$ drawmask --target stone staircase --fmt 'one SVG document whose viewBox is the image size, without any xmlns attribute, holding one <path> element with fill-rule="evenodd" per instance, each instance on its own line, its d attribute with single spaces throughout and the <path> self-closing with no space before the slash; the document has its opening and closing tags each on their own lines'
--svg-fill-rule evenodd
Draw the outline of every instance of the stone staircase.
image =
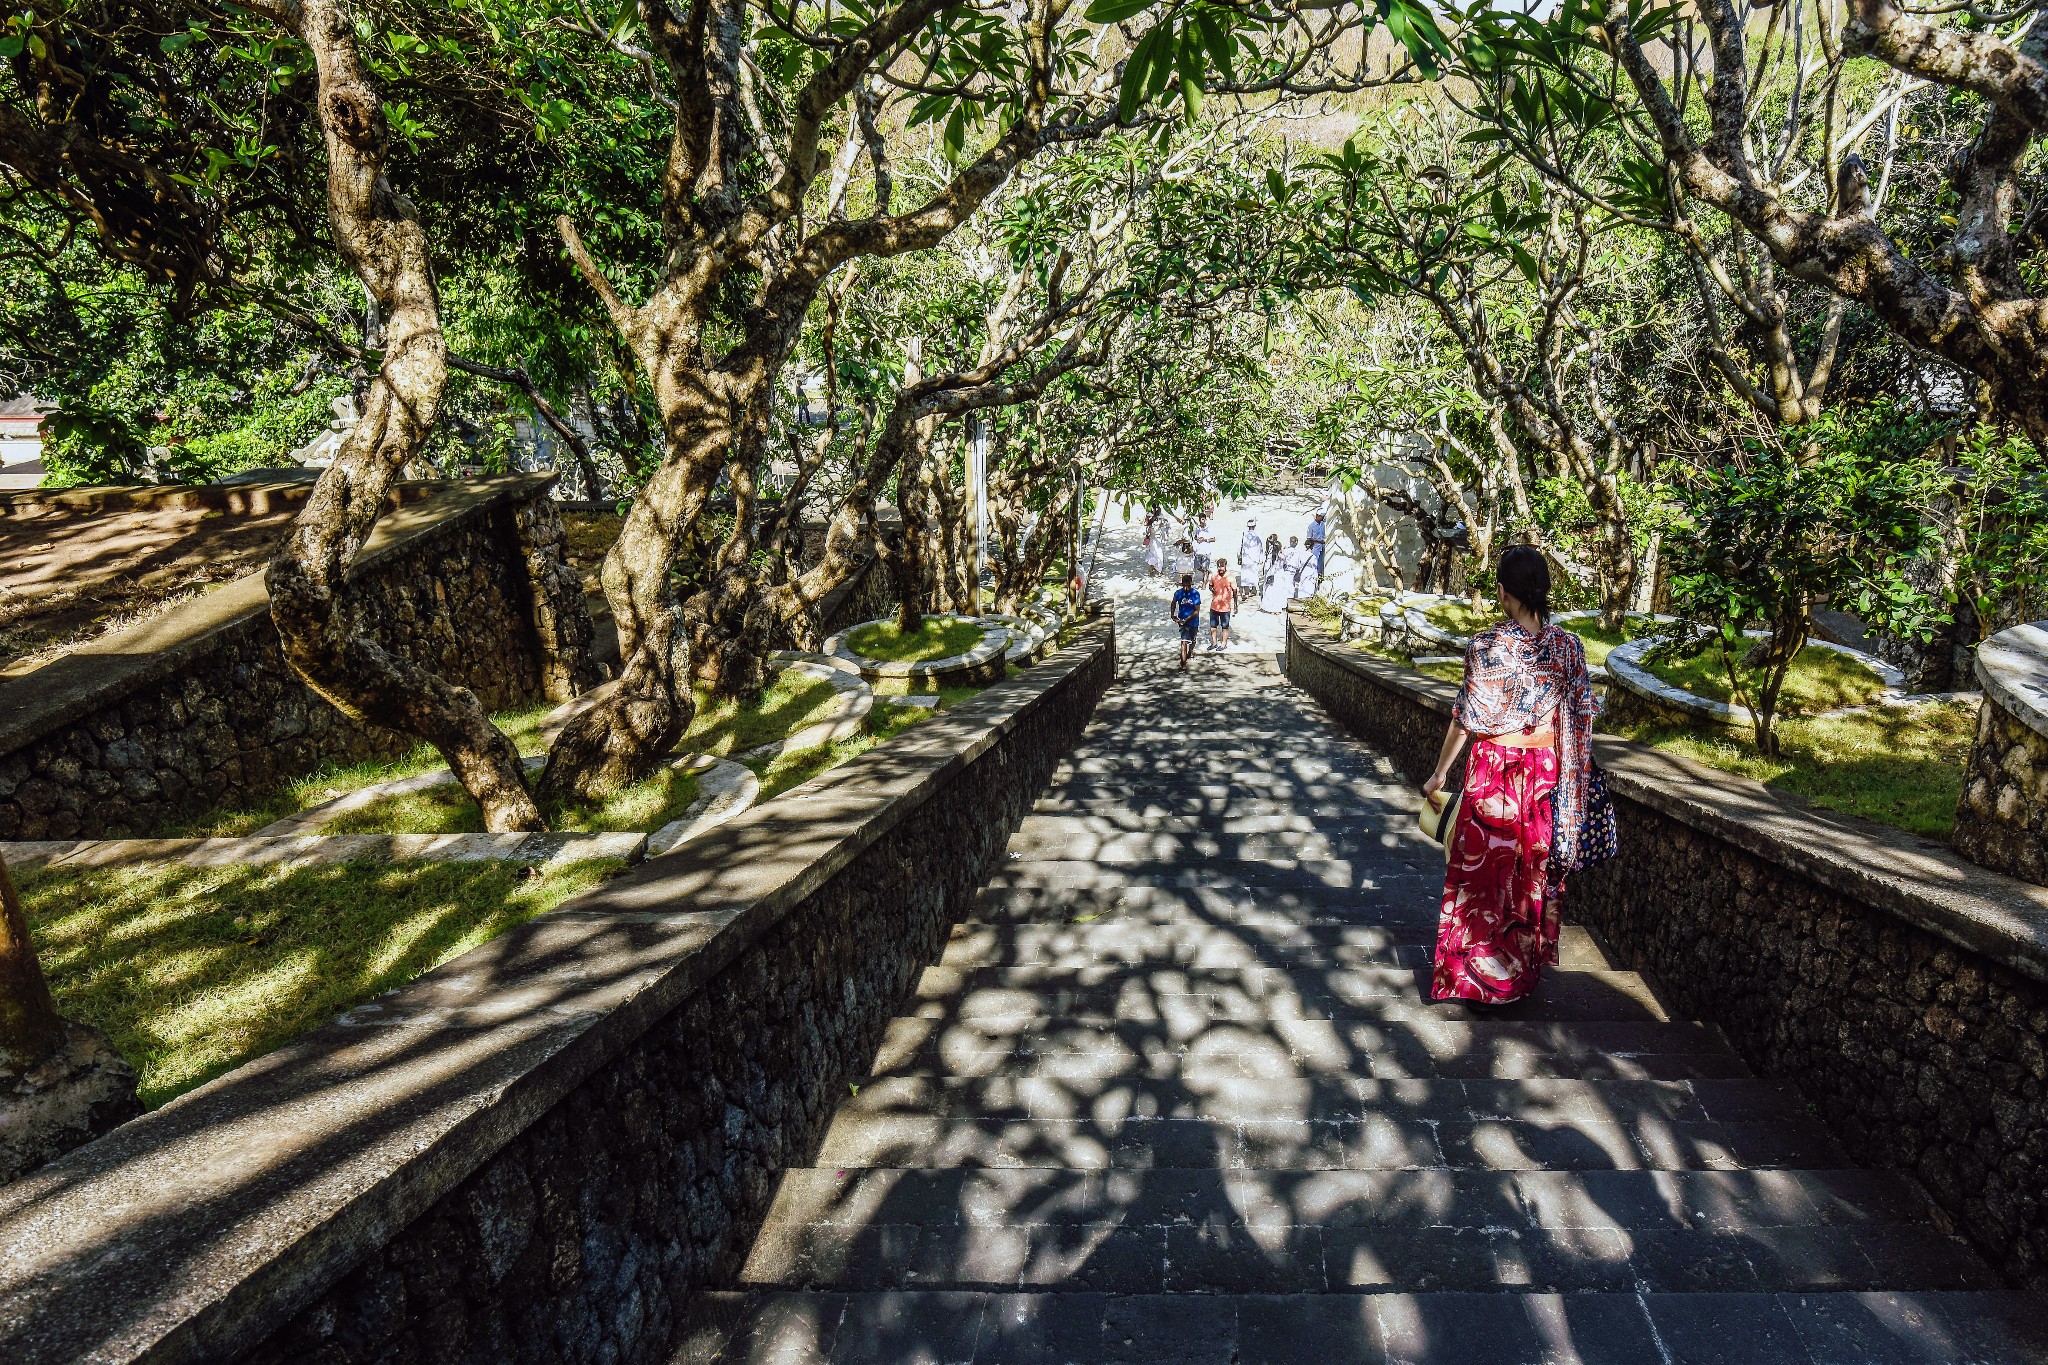
<svg viewBox="0 0 2048 1365">
<path fill-rule="evenodd" d="M 738 1282 L 710 1295 L 678 1362 L 1218 1362 L 1741 1362 L 2048 1361 L 2048 1315 L 2037 1296 L 2008 1290 L 1902 1175 L 1855 1169 L 1820 1119 L 1786 1086 L 1753 1076 L 1713 1027 L 1668 1016 L 1650 982 L 1611 967 L 1590 937 L 1568 929 L 1562 962 L 1533 1001 L 1495 1010 L 1428 1003 L 1426 981 L 1442 862 L 1412 831 L 1410 786 L 1262 663 L 1205 659 L 1190 677 L 1160 670 L 1125 680 L 1010 847 L 1010 864 L 986 889 L 834 1120 L 812 1167 L 788 1172 Z"/>
</svg>

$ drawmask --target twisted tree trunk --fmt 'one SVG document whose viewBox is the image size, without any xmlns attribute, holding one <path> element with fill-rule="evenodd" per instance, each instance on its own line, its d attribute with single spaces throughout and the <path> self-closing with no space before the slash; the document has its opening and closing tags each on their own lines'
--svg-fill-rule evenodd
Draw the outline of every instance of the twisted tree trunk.
<svg viewBox="0 0 2048 1365">
<path fill-rule="evenodd" d="M 268 571 L 272 613 L 288 663 L 314 690 L 351 718 L 423 738 L 442 753 L 494 832 L 546 828 L 524 780 L 515 747 L 492 725 L 474 694 L 396 656 L 365 635 L 348 573 L 403 468 L 419 453 L 435 421 L 449 368 L 426 237 L 413 207 L 385 178 L 388 132 L 383 109 L 360 57 L 351 20 L 337 0 L 304 0 L 266 9 L 312 49 L 318 75 L 318 109 L 328 161 L 328 210 L 337 246 L 382 316 L 384 357 L 363 398 L 360 418 L 315 486 Z"/>
</svg>

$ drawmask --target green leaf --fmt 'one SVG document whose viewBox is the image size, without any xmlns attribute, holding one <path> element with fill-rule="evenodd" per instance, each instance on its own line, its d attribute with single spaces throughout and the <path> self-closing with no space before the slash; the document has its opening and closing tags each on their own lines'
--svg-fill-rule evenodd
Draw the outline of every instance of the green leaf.
<svg viewBox="0 0 2048 1365">
<path fill-rule="evenodd" d="M 1095 0 L 1085 12 L 1084 17 L 1088 22 L 1099 24 L 1116 23 L 1140 13 L 1150 7 L 1154 0 Z"/>
<path fill-rule="evenodd" d="M 1234 62 L 1235 40 L 1213 13 L 1203 11 L 1196 14 L 1193 21 L 1216 68 L 1226 81 L 1234 80 Z"/>
<path fill-rule="evenodd" d="M 1162 61 L 1162 41 L 1167 33 L 1163 27 L 1155 27 L 1140 40 L 1127 60 L 1119 94 L 1119 119 L 1126 124 L 1134 120 L 1145 99 L 1145 94 L 1153 65 Z"/>
<path fill-rule="evenodd" d="M 1180 77 L 1180 89 L 1186 118 L 1191 123 L 1199 118 L 1203 96 L 1202 80 L 1203 70 L 1203 55 L 1198 34 L 1191 28 L 1182 31 L 1175 55 Z"/>
<path fill-rule="evenodd" d="M 190 30 L 164 35 L 159 42 L 160 50 L 166 54 L 175 53 L 189 44 L 195 36 Z M 7 51 L 5 42 L 0 42 L 0 57 L 15 55 L 21 48 L 20 39 L 11 39 L 14 51 Z"/>
<path fill-rule="evenodd" d="M 1518 243 L 1510 243 L 1510 252 L 1517 266 L 1532 285 L 1540 287 L 1540 274 L 1537 263 L 1529 252 Z"/>
<path fill-rule="evenodd" d="M 0 36 L 0 60 L 12 58 L 20 54 L 24 47 L 24 41 L 19 35 L 11 35 Z"/>
</svg>

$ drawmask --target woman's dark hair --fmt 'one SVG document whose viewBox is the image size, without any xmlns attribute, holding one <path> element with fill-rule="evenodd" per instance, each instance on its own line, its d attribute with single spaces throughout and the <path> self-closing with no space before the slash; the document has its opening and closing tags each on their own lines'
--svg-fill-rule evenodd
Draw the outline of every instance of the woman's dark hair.
<svg viewBox="0 0 2048 1365">
<path fill-rule="evenodd" d="M 1547 623 L 1549 619 L 1550 570 L 1542 553 L 1532 546 L 1519 545 L 1509 548 L 1502 556 L 1496 572 L 1499 586 L 1525 608 Z"/>
</svg>

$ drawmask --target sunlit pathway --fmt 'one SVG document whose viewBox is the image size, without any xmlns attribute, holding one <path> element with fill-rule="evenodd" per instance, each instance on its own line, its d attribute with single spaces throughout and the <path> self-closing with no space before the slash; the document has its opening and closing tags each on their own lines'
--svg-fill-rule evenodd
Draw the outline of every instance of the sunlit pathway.
<svg viewBox="0 0 2048 1365">
<path fill-rule="evenodd" d="M 683 1359 L 759 1362 L 1487 1362 L 2041 1361 L 2048 1346 L 2037 1299 L 2006 1291 L 1899 1176 L 1855 1170 L 1793 1092 L 1751 1075 L 1713 1028 L 1668 1018 L 1642 979 L 1608 967 L 1576 931 L 1537 1000 L 1493 1013 L 1427 1003 L 1423 992 L 1442 864 L 1410 831 L 1408 785 L 1254 655 L 1206 659 L 1187 677 L 1141 652 L 1019 834 L 1009 856 L 839 1112 L 811 1168 L 788 1172 L 743 1273 L 712 1305 L 731 1332 Z"/>
<path fill-rule="evenodd" d="M 1093 592 L 1115 604 L 1120 650 L 1134 658 L 1175 658 L 1178 637 L 1168 609 L 1174 583 L 1167 575 L 1148 576 L 1143 550 L 1143 508 L 1134 506 L 1128 512 L 1112 503 L 1106 510 L 1100 542 L 1096 552 Z M 1211 523 L 1218 536 L 1218 553 L 1236 564 L 1239 544 L 1248 520 L 1255 520 L 1262 535 L 1278 531 L 1282 539 L 1302 535 L 1318 502 L 1308 497 L 1274 495 L 1229 501 L 1221 505 Z M 1285 647 L 1285 613 L 1266 612 L 1252 599 L 1241 603 L 1234 615 L 1229 654 L 1273 656 Z M 1203 588 L 1205 614 L 1201 640 L 1207 641 L 1206 616 L 1209 592 Z"/>
</svg>

